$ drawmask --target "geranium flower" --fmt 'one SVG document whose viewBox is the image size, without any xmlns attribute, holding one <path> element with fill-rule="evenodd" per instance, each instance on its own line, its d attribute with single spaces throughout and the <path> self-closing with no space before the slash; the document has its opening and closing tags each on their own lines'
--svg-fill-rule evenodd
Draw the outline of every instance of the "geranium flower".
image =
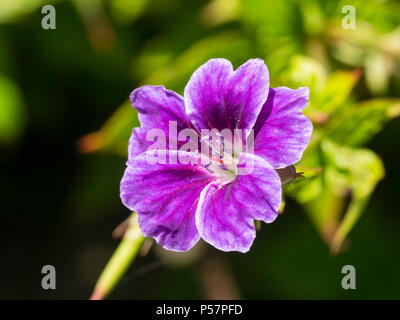
<svg viewBox="0 0 400 320">
<path fill-rule="evenodd" d="M 225 59 L 211 59 L 195 71 L 184 90 L 184 97 L 161 86 L 144 86 L 133 91 L 130 97 L 133 107 L 137 109 L 141 127 L 133 129 L 129 144 L 127 167 L 121 182 L 121 198 L 124 205 L 138 214 L 140 229 L 145 236 L 152 237 L 167 250 L 186 251 L 193 247 L 201 238 L 220 250 L 245 252 L 249 250 L 255 238 L 254 219 L 270 223 L 276 219 L 281 202 L 282 186 L 278 171 L 299 161 L 312 133 L 312 123 L 301 113 L 308 102 L 309 88 L 290 89 L 285 87 L 270 88 L 268 68 L 261 59 L 251 59 L 234 71 L 230 62 Z M 167 138 L 170 121 L 176 121 L 178 131 L 189 128 L 200 134 L 202 129 L 254 130 L 254 155 L 245 151 L 233 155 L 231 165 L 225 165 L 219 157 L 212 157 L 209 164 L 200 163 L 201 153 L 178 150 L 182 143 L 178 141 L 177 150 L 158 150 L 157 154 L 167 159 L 166 163 L 151 164 L 147 159 L 149 154 L 148 147 L 155 142 L 146 140 L 146 134 L 154 128 L 162 130 Z M 238 174 L 238 170 L 245 168 L 248 161 L 253 163 L 248 173 Z M 247 132 L 242 143 L 246 145 Z M 224 144 L 218 139 L 218 147 Z M 167 161 L 173 157 L 179 161 Z"/>
</svg>

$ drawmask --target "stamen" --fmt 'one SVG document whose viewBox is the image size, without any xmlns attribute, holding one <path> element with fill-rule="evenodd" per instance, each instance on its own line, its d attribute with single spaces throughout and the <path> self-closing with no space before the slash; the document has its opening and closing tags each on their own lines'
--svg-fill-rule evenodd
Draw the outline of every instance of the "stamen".
<svg viewBox="0 0 400 320">
<path fill-rule="evenodd" d="M 210 162 L 204 165 L 202 165 L 208 172 L 217 176 L 219 180 L 225 183 L 229 182 L 233 180 L 235 176 L 236 169 L 235 165 L 231 167 L 230 163 L 226 164 L 224 163 L 226 159 L 233 161 L 230 153 L 226 153 L 225 143 L 224 138 L 225 138 L 221 133 L 212 134 L 200 137 L 200 142 L 205 144 L 208 148 L 208 158 Z"/>
<path fill-rule="evenodd" d="M 218 141 L 220 144 L 222 151 L 222 155 L 220 155 L 220 159 L 224 158 L 223 157 L 224 151 L 225 151 L 224 140 L 224 135 L 223 137 L 220 133 L 219 135 L 219 141 Z"/>
<path fill-rule="evenodd" d="M 210 168 L 209 167 L 212 163 L 213 162 L 209 162 L 208 164 L 203 165 L 203 166 L 206 170 L 212 174 L 216 173 Z"/>
<path fill-rule="evenodd" d="M 211 142 L 211 135 L 205 136 L 204 135 L 201 139 L 200 137 L 200 142 L 202 142 L 208 140 L 207 143 L 207 144 L 216 155 L 221 159 L 225 156 L 223 155 L 224 151 L 224 145 L 223 136 L 219 134 L 218 133 L 218 138 L 219 138 L 218 142 L 221 143 L 222 149 L 222 153 L 218 150 L 217 149 Z"/>
</svg>

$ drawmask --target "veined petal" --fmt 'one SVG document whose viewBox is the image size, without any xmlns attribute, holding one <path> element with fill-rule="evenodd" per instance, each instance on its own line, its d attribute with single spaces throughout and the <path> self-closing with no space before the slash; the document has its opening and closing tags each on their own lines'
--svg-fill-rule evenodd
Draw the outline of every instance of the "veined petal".
<svg viewBox="0 0 400 320">
<path fill-rule="evenodd" d="M 254 219 L 261 220 L 268 223 L 274 221 L 277 216 L 281 201 L 281 184 L 279 176 L 273 168 L 263 159 L 254 155 L 242 153 L 240 156 L 240 162 L 245 163 L 249 167 L 248 174 L 238 175 L 234 181 L 228 184 L 222 186 L 215 182 L 210 183 L 201 193 L 196 213 L 196 224 L 200 234 L 203 239 L 217 248 L 224 251 L 232 251 L 247 252 L 250 248 L 255 237 L 255 231 L 253 221 Z M 244 164 L 243 164 L 238 166 L 243 170 Z"/>
<path fill-rule="evenodd" d="M 181 164 L 183 158 L 194 163 L 201 163 L 196 154 L 180 151 L 158 151 L 158 156 L 166 156 L 166 164 L 152 164 L 147 162 L 152 152 L 148 151 L 139 155 L 129 162 L 121 182 L 120 193 L 123 204 L 131 210 L 137 212 L 139 217 L 139 223 L 142 233 L 146 236 L 155 238 L 160 245 L 169 250 L 182 251 L 189 250 L 200 238 L 195 223 L 195 214 L 200 194 L 203 188 L 214 179 L 204 168 L 197 164 Z M 169 158 L 173 156 L 177 158 L 177 164 L 170 164 Z"/>
<path fill-rule="evenodd" d="M 157 86 L 145 85 L 133 91 L 130 96 L 131 104 L 138 112 L 138 116 L 141 126 L 140 128 L 135 128 L 132 133 L 129 144 L 129 158 L 134 157 L 143 152 L 154 142 L 152 141 L 146 141 L 146 135 L 149 130 L 154 129 L 161 129 L 165 135 L 168 144 L 169 138 L 169 126 L 171 121 L 176 121 L 176 128 L 178 133 L 182 130 L 188 128 L 193 128 L 190 120 L 186 114 L 183 97 L 173 91 L 165 89 L 165 86 Z M 177 137 L 173 137 L 174 141 L 176 142 Z"/>
<path fill-rule="evenodd" d="M 145 152 L 152 143 L 151 141 L 147 141 L 146 139 L 146 135 L 148 131 L 146 128 L 136 127 L 132 129 L 132 133 L 129 140 L 128 149 L 128 161 L 133 158 L 142 153 Z"/>
<path fill-rule="evenodd" d="M 251 59 L 234 71 L 231 63 L 225 59 L 211 59 L 195 71 L 185 88 L 184 94 L 186 111 L 197 130 L 215 128 L 221 131 L 224 129 L 243 129 L 252 128 L 262 107 L 268 96 L 269 80 L 269 75 L 267 67 L 261 59 Z"/>
<path fill-rule="evenodd" d="M 302 112 L 308 102 L 309 96 L 309 88 L 303 87 L 295 90 L 285 87 L 279 87 L 277 88 L 270 88 L 270 92 L 268 98 L 261 111 L 254 128 L 255 135 L 254 152 L 265 159 L 276 169 L 281 168 L 297 163 L 301 158 L 302 154 L 309 142 L 312 132 L 313 127 L 311 122 Z"/>
</svg>

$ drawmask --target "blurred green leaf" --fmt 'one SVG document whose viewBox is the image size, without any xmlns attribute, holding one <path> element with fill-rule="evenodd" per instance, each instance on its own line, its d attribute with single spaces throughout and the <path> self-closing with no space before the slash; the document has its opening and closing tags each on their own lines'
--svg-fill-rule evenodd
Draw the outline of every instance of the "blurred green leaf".
<svg viewBox="0 0 400 320">
<path fill-rule="evenodd" d="M 326 163 L 325 170 L 325 177 L 327 182 L 331 184 L 335 193 L 339 195 L 345 194 L 347 188 L 351 188 L 353 197 L 358 198 L 366 197 L 370 195 L 378 181 L 383 178 L 384 174 L 383 164 L 379 157 L 371 150 L 358 148 L 356 149 L 340 146 L 326 139 L 322 144 L 322 148 L 324 159 Z"/>
<path fill-rule="evenodd" d="M 290 87 L 295 88 L 302 86 L 307 86 L 310 90 L 310 101 L 313 101 L 315 97 L 317 97 L 324 88 L 328 77 L 327 73 L 323 66 L 318 62 L 314 59 L 310 57 L 301 55 L 296 55 L 290 59 L 290 63 L 288 68 L 282 73 L 281 78 L 281 82 Z"/>
<path fill-rule="evenodd" d="M 299 1 L 299 6 L 302 14 L 302 18 L 305 32 L 306 32 L 308 36 L 313 36 L 317 35 L 323 31 L 327 20 L 324 13 L 319 4 L 319 1 L 315 0 L 309 0 L 305 1 Z"/>
<path fill-rule="evenodd" d="M 105 53 L 110 51 L 114 44 L 115 40 L 115 36 L 114 31 L 111 25 L 105 12 L 104 1 L 100 0 L 88 0 L 84 1 L 74 0 L 70 0 L 75 7 L 77 12 L 81 18 L 92 46 L 98 53 Z"/>
<path fill-rule="evenodd" d="M 305 175 L 305 179 L 298 179 L 290 184 L 287 188 L 286 193 L 295 197 L 298 202 L 302 204 L 306 203 L 314 199 L 321 194 L 323 186 L 322 181 L 320 176 L 311 176 Z"/>
<path fill-rule="evenodd" d="M 150 0 L 137 0 L 133 1 L 129 0 L 112 0 L 110 5 L 113 18 L 117 21 L 121 23 L 131 23 L 143 13 Z"/>
<path fill-rule="evenodd" d="M 174 60 L 174 53 L 167 45 L 165 39 L 160 39 L 156 38 L 146 44 L 143 48 L 139 56 L 135 58 L 133 65 L 133 72 L 137 78 L 141 80 L 146 77 L 160 69 L 165 67 Z"/>
<path fill-rule="evenodd" d="M 78 143 L 78 146 L 81 152 L 85 153 L 89 153 L 101 150 L 105 151 L 114 152 L 123 156 L 127 156 L 127 151 L 128 141 L 133 128 L 139 126 L 136 110 L 131 106 L 130 101 L 126 101 L 123 105 L 119 107 L 109 119 L 105 123 L 99 131 L 89 134 L 81 138 Z"/>
<path fill-rule="evenodd" d="M 288 63 L 293 55 L 303 52 L 304 47 L 301 15 L 295 1 L 289 0 L 273 1 L 275 0 L 243 0 L 243 22 L 252 29 L 262 52 L 266 57 L 268 64 L 270 73 L 275 76 L 288 67 Z"/>
<path fill-rule="evenodd" d="M 320 234 L 331 247 L 332 252 L 337 253 L 340 249 L 344 240 L 361 215 L 376 185 L 384 177 L 384 168 L 381 160 L 373 151 L 366 149 L 345 147 L 323 138 L 318 151 L 317 149 L 313 155 L 318 154 L 322 170 L 308 170 L 304 180 L 299 179 L 287 188 L 286 193 L 303 205 L 308 215 Z M 349 205 L 346 209 L 346 198 L 351 197 Z M 308 162 L 306 157 L 302 162 Z M 345 212 L 341 220 L 343 210 Z"/>
<path fill-rule="evenodd" d="M 222 24 L 236 20 L 240 16 L 241 10 L 241 0 L 212 0 L 204 7 L 202 9 L 200 13 L 200 17 L 203 24 L 210 27 L 214 27 L 218 25 Z"/>
<path fill-rule="evenodd" d="M 21 93 L 18 87 L 10 80 L 0 75 L 0 143 L 9 143 L 13 141 L 21 132 L 24 126 L 25 122 L 25 109 L 22 98 Z"/>
<path fill-rule="evenodd" d="M 335 71 L 328 76 L 327 72 L 321 64 L 311 57 L 297 55 L 291 59 L 289 68 L 281 75 L 281 82 L 290 87 L 297 88 L 295 87 L 306 86 L 310 89 L 310 101 L 305 112 L 313 118 L 315 112 L 325 113 L 327 116 L 343 104 L 348 98 L 352 90 L 359 79 L 361 72 L 360 70 L 350 71 Z"/>
<path fill-rule="evenodd" d="M 370 52 L 365 59 L 366 77 L 367 84 L 373 94 L 378 95 L 383 94 L 387 92 L 389 82 L 389 78 L 392 70 L 390 64 L 391 64 L 390 57 L 388 57 L 384 54 L 379 52 Z"/>
<path fill-rule="evenodd" d="M 326 163 L 324 175 L 326 183 L 329 184 L 335 195 L 342 198 L 346 197 L 347 193 L 351 190 L 351 201 L 349 206 L 344 215 L 342 222 L 340 222 L 331 242 L 331 247 L 333 252 L 338 252 L 345 238 L 360 217 L 376 185 L 384 176 L 384 168 L 381 160 L 373 151 L 366 149 L 356 149 L 340 146 L 326 139 L 322 144 L 322 152 Z"/>
<path fill-rule="evenodd" d="M 356 29 L 350 32 L 339 27 L 337 23 L 333 23 L 326 31 L 327 42 L 332 46 L 332 52 L 333 56 L 344 63 L 351 65 L 365 68 L 366 80 L 367 86 L 373 94 L 378 95 L 386 93 L 389 87 L 389 80 L 395 71 L 399 67 L 400 57 L 400 47 L 398 39 L 400 32 L 400 28 L 398 27 L 390 32 L 384 32 L 377 30 L 376 25 L 372 25 L 364 21 L 359 21 L 357 17 L 357 25 Z M 400 15 L 397 24 L 400 25 Z"/>
<path fill-rule="evenodd" d="M 56 1 L 52 0 L 48 1 L 42 0 L 12 0 L 8 1 L 4 0 L 0 2 L 0 23 L 3 23 L 13 21 L 19 18 L 32 12 L 37 9 L 41 6 L 48 4 L 52 4 Z"/>
<path fill-rule="evenodd" d="M 358 103 L 347 107 L 336 116 L 329 125 L 326 132 L 327 137 L 340 144 L 350 146 L 361 146 L 367 142 L 377 133 L 382 129 L 384 124 L 391 119 L 400 115 L 400 99 L 395 99 L 374 99 L 367 101 Z"/>
<path fill-rule="evenodd" d="M 337 71 L 329 75 L 329 76 L 324 88 L 313 103 L 314 108 L 328 113 L 329 114 L 336 110 L 340 106 L 344 103 L 349 96 L 351 92 L 358 80 L 361 74 L 360 69 L 355 71 Z"/>
<path fill-rule="evenodd" d="M 157 85 L 162 84 L 171 89 L 181 92 L 189 79 L 194 70 L 211 58 L 225 58 L 231 61 L 234 65 L 242 63 L 251 56 L 251 47 L 246 38 L 241 34 L 237 32 L 224 32 L 202 39 L 195 43 L 180 55 L 172 62 L 167 65 L 152 72 L 143 82 L 143 84 L 150 84 Z"/>
</svg>

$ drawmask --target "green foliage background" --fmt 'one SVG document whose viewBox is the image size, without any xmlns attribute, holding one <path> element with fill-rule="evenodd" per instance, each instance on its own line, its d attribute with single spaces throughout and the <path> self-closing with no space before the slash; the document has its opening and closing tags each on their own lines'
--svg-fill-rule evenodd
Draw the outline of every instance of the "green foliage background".
<svg viewBox="0 0 400 320">
<path fill-rule="evenodd" d="M 250 58 L 259 57 L 267 62 L 273 86 L 310 87 L 311 98 L 305 112 L 315 125 L 310 145 L 297 167 L 307 179 L 298 179 L 285 189 L 285 208 L 275 224 L 263 225 L 249 254 L 221 253 L 202 243 L 189 254 L 169 253 L 156 246 L 146 256 L 135 261 L 110 298 L 201 298 L 205 297 L 278 298 L 399 298 L 400 277 L 399 268 L 400 221 L 397 200 L 399 194 L 400 78 L 400 5 L 399 1 L 243 0 L 186 1 L 182 0 L 95 0 L 79 1 L 1 0 L 0 5 L 0 162 L 2 166 L 0 179 L 2 242 L 0 298 L 87 298 L 103 268 L 118 243 L 110 237 L 112 230 L 130 214 L 119 201 L 119 181 L 123 173 L 127 143 L 132 127 L 138 126 L 137 116 L 127 100 L 132 89 L 144 84 L 162 84 L 181 93 L 192 72 L 209 58 L 226 57 L 237 67 Z M 47 292 L 40 289 L 41 265 L 56 265 L 58 282 L 56 292 Z M 345 291 L 340 287 L 342 265 L 353 264 L 357 271 L 357 290 Z M 57 9 L 57 30 L 41 29 L 41 6 L 52 3 Z M 353 5 L 356 10 L 356 30 L 342 29 L 343 5 Z"/>
</svg>

